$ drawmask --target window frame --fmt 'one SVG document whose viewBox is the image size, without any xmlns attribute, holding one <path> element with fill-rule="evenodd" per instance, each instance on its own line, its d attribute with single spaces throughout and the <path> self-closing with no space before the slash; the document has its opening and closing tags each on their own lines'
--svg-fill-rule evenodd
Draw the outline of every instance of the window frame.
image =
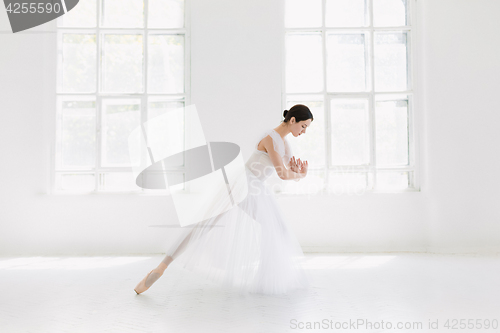
<svg viewBox="0 0 500 333">
<path fill-rule="evenodd" d="M 57 37 L 56 44 L 57 55 L 56 62 L 56 105 L 51 117 L 55 129 L 51 131 L 50 156 L 50 182 L 48 194 L 53 195 L 131 195 L 164 196 L 168 195 L 168 190 L 150 190 L 142 188 L 135 190 L 101 190 L 101 179 L 106 172 L 121 172 L 125 173 L 133 171 L 133 167 L 103 167 L 101 162 L 102 150 L 102 122 L 103 112 L 102 101 L 107 98 L 140 99 L 140 125 L 147 121 L 148 101 L 163 97 L 168 102 L 183 102 L 184 106 L 191 105 L 191 41 L 190 0 L 184 0 L 184 28 L 151 28 L 147 26 L 149 14 L 148 10 L 149 0 L 144 0 L 144 7 L 143 28 L 125 28 L 113 27 L 108 28 L 102 26 L 102 0 L 96 0 L 96 27 L 66 27 L 61 25 L 62 17 L 56 18 L 56 33 Z M 65 97 L 89 97 L 89 100 L 95 100 L 95 126 L 95 163 L 93 167 L 78 169 L 56 169 L 57 122 L 57 118 L 61 108 L 62 102 Z M 103 77 L 103 38 L 104 34 L 141 34 L 143 38 L 142 43 L 143 47 L 142 80 L 144 92 L 140 93 L 111 93 L 101 92 Z M 151 34 L 184 35 L 184 92 L 175 94 L 169 93 L 149 93 L 147 89 L 148 79 L 148 36 Z M 92 93 L 72 92 L 62 92 L 62 57 L 63 47 L 62 38 L 65 33 L 77 33 L 96 34 L 96 91 Z M 57 190 L 56 185 L 57 174 L 71 174 L 94 174 L 94 189 L 89 191 L 83 190 Z M 173 168 L 169 168 L 166 172 L 183 173 L 184 167 L 180 166 Z M 184 143 L 188 136 L 186 123 L 184 121 Z M 142 156 L 146 157 L 147 152 L 142 152 Z"/>
<path fill-rule="evenodd" d="M 337 171 L 342 173 L 344 169 L 349 169 L 349 172 L 359 170 L 367 173 L 367 186 L 362 193 L 395 193 L 420 192 L 420 150 L 418 136 L 419 118 L 414 110 L 421 110 L 418 74 L 417 49 L 416 45 L 418 29 L 417 23 L 417 0 L 407 0 L 406 14 L 407 26 L 379 27 L 373 27 L 373 0 L 366 0 L 369 20 L 369 25 L 362 27 L 327 27 L 325 23 L 326 0 L 321 0 L 322 20 L 322 27 L 310 28 L 291 28 L 283 27 L 282 55 L 282 109 L 287 109 L 289 99 L 293 99 L 294 96 L 310 96 L 315 100 L 315 96 L 322 96 L 324 126 L 325 166 L 320 168 L 309 169 L 313 171 L 324 171 L 324 179 L 322 187 L 318 192 L 308 194 L 285 191 L 276 193 L 282 196 L 334 195 L 328 188 L 330 173 Z M 368 100 L 369 133 L 370 141 L 369 152 L 370 162 L 368 166 L 362 165 L 331 165 L 332 154 L 331 139 L 331 112 L 330 103 L 333 98 L 360 98 Z M 365 58 L 367 62 L 365 66 L 367 87 L 370 91 L 360 92 L 328 92 L 327 81 L 327 58 L 326 37 L 328 32 L 361 32 L 370 37 L 368 50 L 365 49 Z M 408 105 L 407 113 L 408 131 L 408 164 L 403 166 L 376 166 L 375 107 L 375 95 L 407 95 Z M 323 87 L 322 91 L 309 93 L 305 92 L 287 93 L 286 88 L 286 38 L 289 33 L 302 33 L 304 32 L 313 32 L 320 33 L 322 38 L 322 55 Z M 401 91 L 375 92 L 374 68 L 374 38 L 375 32 L 407 32 L 407 90 Z M 408 172 L 409 182 L 409 188 L 395 190 L 375 188 L 377 172 L 394 171 Z M 286 13 L 285 2 L 282 13 Z"/>
</svg>

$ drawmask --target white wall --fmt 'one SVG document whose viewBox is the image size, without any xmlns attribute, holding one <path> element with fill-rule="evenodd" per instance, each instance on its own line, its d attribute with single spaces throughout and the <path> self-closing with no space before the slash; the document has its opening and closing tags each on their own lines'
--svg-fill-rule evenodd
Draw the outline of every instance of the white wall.
<svg viewBox="0 0 500 333">
<path fill-rule="evenodd" d="M 499 208 L 500 160 L 498 145 L 500 138 L 499 124 L 500 120 L 498 93 L 500 89 L 500 22 L 497 15 L 500 11 L 500 2 L 493 0 L 429 1 L 424 1 L 423 24 L 424 51 L 423 56 L 423 83 L 425 88 L 424 113 L 425 118 L 423 138 L 426 149 L 424 164 L 427 176 L 425 190 L 428 194 L 426 205 L 429 212 L 428 231 L 432 246 L 437 249 L 489 249 L 498 251 L 500 246 L 500 212 Z"/>
<path fill-rule="evenodd" d="M 399 251 L 484 252 L 500 250 L 500 213 L 497 209 L 500 159 L 494 145 L 500 138 L 496 125 L 500 119 L 495 102 L 496 92 L 500 87 L 500 46 L 498 34 L 500 23 L 496 18 L 500 5 L 497 0 L 417 0 L 419 23 L 418 77 L 421 100 L 416 121 L 419 127 L 422 176 L 422 192 L 398 194 L 365 194 L 360 196 L 282 197 L 277 198 L 305 251 Z M 50 115 L 55 105 L 55 74 L 56 44 L 53 21 L 24 33 L 11 34 L 3 7 L 0 14 L 0 69 L 0 98 L 1 102 L 0 141 L 0 254 L 45 255 L 70 254 L 119 254 L 162 253 L 177 232 L 171 228 L 153 228 L 147 226 L 175 222 L 175 213 L 171 198 L 121 195 L 46 196 L 49 172 L 49 137 L 54 125 Z M 245 159 L 249 157 L 254 144 L 253 140 L 260 131 L 277 126 L 282 117 L 281 94 L 283 30 L 283 10 L 281 1 L 214 1 L 191 0 L 192 103 L 196 104 L 208 141 L 230 141 L 241 145 Z"/>
</svg>

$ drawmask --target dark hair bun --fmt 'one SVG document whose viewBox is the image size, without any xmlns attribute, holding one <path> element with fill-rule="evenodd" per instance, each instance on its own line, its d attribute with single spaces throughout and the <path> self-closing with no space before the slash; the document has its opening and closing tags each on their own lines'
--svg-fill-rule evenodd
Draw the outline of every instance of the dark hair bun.
<svg viewBox="0 0 500 333">
<path fill-rule="evenodd" d="M 291 118 L 295 118 L 295 122 L 298 122 L 310 119 L 313 121 L 313 116 L 309 108 L 306 106 L 302 104 L 296 104 L 289 109 L 291 110 L 284 110 L 283 115 L 285 119 L 283 120 L 284 124 L 289 122 Z M 286 117 L 288 113 L 290 113 L 290 117 Z"/>
</svg>

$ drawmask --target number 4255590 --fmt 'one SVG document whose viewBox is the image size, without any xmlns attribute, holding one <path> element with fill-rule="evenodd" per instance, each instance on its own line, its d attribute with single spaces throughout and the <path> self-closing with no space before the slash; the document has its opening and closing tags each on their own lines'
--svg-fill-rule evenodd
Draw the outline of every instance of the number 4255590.
<svg viewBox="0 0 500 333">
<path fill-rule="evenodd" d="M 5 10 L 9 13 L 16 13 L 14 14 L 21 13 L 53 13 L 51 12 L 57 13 L 61 12 L 61 4 L 59 3 L 14 3 L 9 3 Z"/>
</svg>

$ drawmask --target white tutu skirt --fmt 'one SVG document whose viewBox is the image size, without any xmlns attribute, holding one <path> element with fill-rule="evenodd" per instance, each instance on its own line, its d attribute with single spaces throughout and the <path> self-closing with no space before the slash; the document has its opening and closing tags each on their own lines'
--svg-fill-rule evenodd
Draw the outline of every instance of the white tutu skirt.
<svg viewBox="0 0 500 333">
<path fill-rule="evenodd" d="M 183 227 L 182 235 L 167 249 L 167 255 L 175 257 L 174 263 L 216 283 L 221 287 L 239 291 L 240 293 L 285 294 L 292 290 L 309 288 L 310 280 L 300 263 L 303 253 L 298 241 L 289 228 L 269 185 L 255 176 L 249 169 L 245 166 L 248 188 L 248 195 L 242 202 L 222 214 L 190 226 Z M 222 194 L 215 196 L 205 208 L 216 205 Z M 175 251 L 180 247 L 185 250 L 177 256 Z"/>
</svg>

